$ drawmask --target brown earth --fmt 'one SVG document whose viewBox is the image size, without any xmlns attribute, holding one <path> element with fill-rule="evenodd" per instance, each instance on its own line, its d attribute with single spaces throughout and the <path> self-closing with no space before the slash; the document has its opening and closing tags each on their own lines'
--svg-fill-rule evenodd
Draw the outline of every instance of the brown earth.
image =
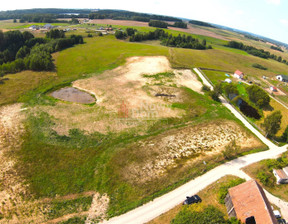
<svg viewBox="0 0 288 224">
<path fill-rule="evenodd" d="M 107 71 L 100 75 L 86 79 L 77 80 L 73 84 L 74 87 L 93 94 L 97 99 L 97 105 L 90 107 L 77 104 L 68 104 L 59 102 L 56 107 L 50 106 L 40 107 L 55 118 L 55 130 L 60 134 L 67 134 L 71 128 L 78 128 L 91 133 L 97 131 L 103 133 L 110 131 L 117 132 L 127 129 L 136 128 L 140 131 L 145 131 L 148 126 L 156 120 L 163 118 L 176 117 L 181 117 L 185 111 L 171 108 L 171 103 L 176 102 L 182 102 L 183 94 L 183 90 L 176 87 L 183 85 L 201 93 L 202 84 L 190 70 L 173 70 L 167 58 L 162 56 L 154 57 L 134 57 L 127 59 L 126 64 L 115 69 Z M 162 85 L 156 85 L 154 79 L 143 77 L 143 74 L 148 75 L 169 71 L 174 72 L 175 78 L 161 80 Z M 155 96 L 157 93 L 175 95 L 175 97 Z"/>
</svg>

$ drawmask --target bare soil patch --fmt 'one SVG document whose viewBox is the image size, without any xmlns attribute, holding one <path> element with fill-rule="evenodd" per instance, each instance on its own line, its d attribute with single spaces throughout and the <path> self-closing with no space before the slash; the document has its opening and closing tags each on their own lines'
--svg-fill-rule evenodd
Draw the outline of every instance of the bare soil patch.
<svg viewBox="0 0 288 224">
<path fill-rule="evenodd" d="M 237 123 L 230 121 L 217 121 L 196 125 L 169 131 L 157 136 L 144 141 L 140 141 L 132 148 L 137 148 L 137 154 L 141 154 L 142 161 L 137 161 L 133 163 L 130 163 L 123 174 L 127 180 L 138 183 L 142 183 L 167 174 L 167 169 L 175 168 L 179 165 L 178 161 L 185 159 L 185 158 L 193 162 L 201 158 L 203 161 L 207 155 L 208 156 L 219 154 L 231 141 L 235 140 L 242 150 L 249 148 L 256 148 L 261 147 L 262 143 L 253 136 L 244 131 Z"/>
<path fill-rule="evenodd" d="M 182 102 L 182 90 L 176 87 L 184 85 L 198 92 L 201 91 L 202 84 L 198 81 L 196 76 L 189 70 L 173 70 L 167 58 L 162 56 L 154 57 L 134 57 L 127 59 L 126 64 L 115 69 L 107 71 L 98 76 L 90 77 L 92 78 L 78 80 L 73 83 L 73 87 L 86 91 L 93 95 L 97 98 L 97 105 L 90 107 L 78 104 L 66 104 L 58 101 L 57 106 L 46 106 L 42 108 L 55 118 L 55 130 L 60 134 L 67 134 L 70 128 L 78 128 L 86 131 L 90 133 L 97 131 L 103 133 L 110 131 L 118 132 L 127 129 L 136 128 L 140 131 L 145 131 L 148 126 L 154 121 L 162 118 L 177 117 L 181 117 L 185 111 L 178 109 L 171 108 L 171 103 L 176 102 Z M 145 75 L 152 75 L 163 72 L 174 72 L 176 77 L 160 85 L 154 85 L 150 79 L 142 76 Z M 176 95 L 174 97 L 156 96 L 156 94 L 161 94 Z"/>
<path fill-rule="evenodd" d="M 79 103 L 86 104 L 94 103 L 96 99 L 89 94 L 72 87 L 65 87 L 51 93 L 52 96 L 58 99 L 66 101 Z"/>
</svg>

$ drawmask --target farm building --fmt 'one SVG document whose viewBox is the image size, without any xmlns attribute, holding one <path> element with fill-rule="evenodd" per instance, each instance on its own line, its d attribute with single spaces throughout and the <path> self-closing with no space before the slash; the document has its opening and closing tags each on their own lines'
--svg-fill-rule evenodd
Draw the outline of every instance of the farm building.
<svg viewBox="0 0 288 224">
<path fill-rule="evenodd" d="M 234 77 L 239 79 L 243 79 L 244 75 L 244 73 L 239 70 L 236 70 L 234 73 Z"/>
<path fill-rule="evenodd" d="M 50 24 L 45 24 L 43 27 L 43 29 L 45 29 L 49 30 L 54 28 L 54 26 Z"/>
<path fill-rule="evenodd" d="M 284 82 L 288 82 L 288 76 L 286 75 L 282 75 L 280 74 L 276 76 L 277 80 Z"/>
<path fill-rule="evenodd" d="M 288 167 L 286 167 L 282 169 L 273 169 L 273 173 L 276 178 L 277 182 L 277 184 L 284 184 L 288 183 Z"/>
<path fill-rule="evenodd" d="M 271 85 L 270 90 L 273 92 L 277 92 L 278 91 L 276 87 L 272 86 Z"/>
<path fill-rule="evenodd" d="M 235 217 L 241 220 L 242 223 L 251 224 L 261 223 L 270 224 L 276 224 L 278 223 L 276 219 L 270 204 L 261 186 L 254 180 L 250 180 L 237 186 L 230 188 L 227 195 L 225 199 L 225 203 L 229 217 Z"/>
</svg>

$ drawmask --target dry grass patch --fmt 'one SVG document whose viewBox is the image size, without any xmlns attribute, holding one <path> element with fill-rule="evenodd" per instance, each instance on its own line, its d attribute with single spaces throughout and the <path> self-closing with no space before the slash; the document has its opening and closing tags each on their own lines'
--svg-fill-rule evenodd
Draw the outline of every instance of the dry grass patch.
<svg viewBox="0 0 288 224">
<path fill-rule="evenodd" d="M 221 151 L 224 150 L 227 145 L 234 140 L 240 147 L 239 153 L 252 148 L 258 148 L 262 146 L 258 139 L 244 131 L 237 123 L 231 121 L 217 120 L 219 121 L 209 122 L 202 124 L 167 131 L 159 135 L 136 143 L 127 149 L 132 154 L 128 164 L 124 161 L 122 176 L 128 181 L 134 183 L 143 183 L 168 175 L 169 170 L 182 167 L 183 166 L 190 166 L 195 162 L 199 160 L 204 160 L 210 156 L 218 154 L 221 155 Z"/>
</svg>

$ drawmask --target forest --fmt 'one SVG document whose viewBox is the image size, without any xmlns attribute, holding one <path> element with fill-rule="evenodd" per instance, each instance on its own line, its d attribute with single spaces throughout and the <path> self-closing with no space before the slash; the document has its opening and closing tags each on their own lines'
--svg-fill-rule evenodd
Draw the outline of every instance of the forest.
<svg viewBox="0 0 288 224">
<path fill-rule="evenodd" d="M 204 22 L 196 20 L 190 20 L 189 23 L 195 25 L 207 27 L 213 27 L 211 28 L 215 27 L 210 24 L 205 22 Z"/>
<path fill-rule="evenodd" d="M 238 49 L 245 51 L 249 54 L 266 59 L 271 59 L 275 60 L 279 62 L 281 62 L 288 65 L 288 63 L 285 59 L 283 60 L 281 56 L 277 56 L 273 54 L 269 54 L 271 53 L 268 51 L 264 51 L 263 49 L 259 49 L 251 46 L 244 45 L 243 43 L 234 41 L 229 41 L 227 47 Z"/>
<path fill-rule="evenodd" d="M 31 22 L 39 22 L 38 18 L 42 18 L 42 20 L 39 21 L 43 23 L 43 17 L 44 19 L 45 17 L 48 21 L 47 22 L 51 23 L 51 21 L 54 23 L 57 17 L 58 18 L 66 18 L 69 13 L 71 18 L 71 13 L 74 17 L 81 18 L 87 18 L 89 14 L 93 10 L 87 9 L 60 9 L 50 8 L 45 9 L 43 8 L 38 9 L 28 9 L 18 10 L 0 11 L 0 20 L 15 19 L 28 19 L 28 17 Z M 33 19 L 34 18 L 38 21 L 34 21 Z M 50 19 L 54 19 L 53 20 L 48 20 Z"/>
<path fill-rule="evenodd" d="M 34 35 L 27 31 L 22 32 L 18 31 L 9 31 L 4 33 L 0 30 L 0 76 L 9 73 L 15 73 L 24 70 L 45 71 L 52 70 L 54 67 L 51 54 L 52 53 L 62 50 L 66 48 L 71 47 L 76 44 L 83 44 L 83 37 L 80 35 L 71 35 L 71 37 L 65 37 L 64 32 L 56 29 L 46 32 L 46 38 L 35 38 Z"/>
<path fill-rule="evenodd" d="M 174 17 L 158 15 L 149 14 L 143 13 L 139 13 L 122 10 L 100 10 L 96 12 L 94 12 L 89 14 L 89 19 L 105 19 L 124 20 L 132 20 L 148 22 L 151 20 L 171 21 L 181 21 L 183 20 Z"/>
<path fill-rule="evenodd" d="M 115 32 L 115 37 L 118 39 L 124 39 L 128 37 L 129 35 L 129 41 L 132 42 L 139 42 L 149 40 L 159 40 L 161 41 L 161 45 L 172 47 L 185 48 L 202 50 L 207 49 L 212 49 L 212 47 L 210 46 L 206 47 L 206 41 L 205 39 L 200 43 L 198 39 L 194 38 L 190 35 L 183 35 L 179 34 L 178 36 L 174 36 L 171 34 L 169 34 L 162 29 L 157 29 L 154 31 L 152 31 L 144 33 L 137 32 L 131 28 L 126 28 L 126 32 L 122 31 L 119 31 L 119 30 Z"/>
</svg>

